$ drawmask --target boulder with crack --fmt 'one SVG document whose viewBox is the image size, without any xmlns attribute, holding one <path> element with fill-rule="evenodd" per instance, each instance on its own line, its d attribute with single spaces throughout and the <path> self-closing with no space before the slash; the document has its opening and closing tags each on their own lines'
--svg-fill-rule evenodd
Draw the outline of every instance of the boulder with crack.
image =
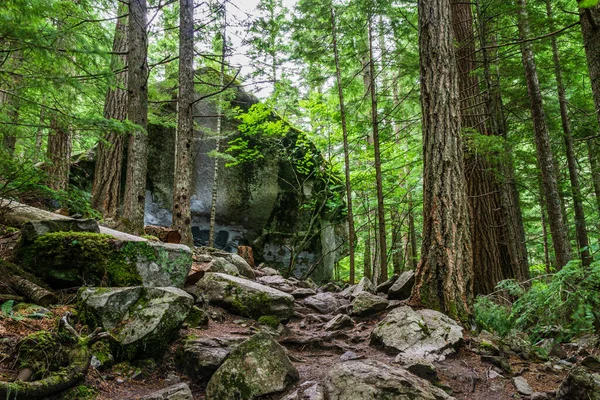
<svg viewBox="0 0 600 400">
<path fill-rule="evenodd" d="M 229 356 L 212 377 L 208 384 L 206 391 L 207 398 L 213 400 L 229 400 L 233 399 L 246 400 L 255 399 L 268 394 L 282 392 L 291 384 L 299 379 L 299 373 L 288 358 L 284 348 L 275 341 L 269 334 L 260 333 L 253 336 L 233 349 Z"/>
<path fill-rule="evenodd" d="M 79 315 L 83 322 L 92 328 L 101 327 L 112 336 L 116 345 L 115 353 L 119 359 L 131 359 L 141 354 L 149 357 L 158 356 L 162 353 L 177 334 L 188 314 L 194 302 L 192 296 L 180 289 L 172 287 L 155 288 L 151 287 L 130 287 L 128 288 L 82 288 L 78 295 L 78 307 Z"/>
<path fill-rule="evenodd" d="M 294 312 L 294 296 L 250 280 L 219 273 L 206 273 L 204 277 L 193 286 L 185 289 L 196 297 L 203 297 L 209 302 L 227 309 L 233 312 L 247 317 L 258 318 L 262 316 L 274 316 L 284 321 L 289 320 Z"/>
<path fill-rule="evenodd" d="M 326 396 L 330 400 L 359 400 L 392 399 L 439 400 L 450 400 L 454 399 L 442 390 L 434 386 L 427 381 L 416 376 L 402 368 L 389 366 L 381 362 L 372 360 L 358 361 L 354 360 L 341 363 L 333 367 L 326 376 L 324 384 Z"/>
<path fill-rule="evenodd" d="M 417 357 L 424 358 L 430 361 L 441 361 L 448 355 L 453 353 L 463 342 L 462 328 L 456 322 L 440 312 L 426 309 L 416 311 L 407 306 L 402 306 L 391 311 L 373 330 L 370 337 L 371 345 L 381 346 L 388 351 L 402 353 L 408 357 Z"/>
</svg>

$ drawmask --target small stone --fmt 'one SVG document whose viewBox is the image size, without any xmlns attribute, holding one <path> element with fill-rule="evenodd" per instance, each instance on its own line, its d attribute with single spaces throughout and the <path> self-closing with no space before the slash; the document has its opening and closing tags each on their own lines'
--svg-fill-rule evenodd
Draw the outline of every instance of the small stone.
<svg viewBox="0 0 600 400">
<path fill-rule="evenodd" d="M 125 381 L 121 378 L 117 378 L 116 381 L 116 383 L 121 384 L 123 384 Z"/>
<path fill-rule="evenodd" d="M 346 351 L 342 356 L 341 354 L 340 359 L 343 363 L 345 361 L 354 360 L 360 358 L 357 354 L 351 351 Z"/>
<path fill-rule="evenodd" d="M 193 396 L 187 384 L 183 383 L 179 383 L 160 390 L 152 393 L 146 396 L 139 398 L 139 400 L 193 400 Z"/>
<path fill-rule="evenodd" d="M 492 379 L 492 380 L 500 377 L 504 377 L 499 373 L 494 370 L 495 369 L 490 369 L 488 373 L 488 379 Z"/>
<path fill-rule="evenodd" d="M 518 376 L 513 378 L 513 384 L 518 393 L 525 396 L 530 396 L 534 393 L 532 389 L 525 378 L 521 376 Z"/>
<path fill-rule="evenodd" d="M 548 394 L 543 392 L 536 392 L 531 395 L 530 400 L 549 400 L 550 398 Z"/>
<path fill-rule="evenodd" d="M 510 375 L 511 373 L 512 375 L 512 370 L 510 365 L 508 361 L 504 358 L 499 356 L 494 356 L 482 355 L 481 357 L 481 361 L 489 363 L 499 368 L 503 371 Z"/>
<path fill-rule="evenodd" d="M 173 373 L 168 373 L 165 379 L 165 383 L 170 386 L 177 384 L 181 382 L 181 378 L 177 375 Z"/>
</svg>

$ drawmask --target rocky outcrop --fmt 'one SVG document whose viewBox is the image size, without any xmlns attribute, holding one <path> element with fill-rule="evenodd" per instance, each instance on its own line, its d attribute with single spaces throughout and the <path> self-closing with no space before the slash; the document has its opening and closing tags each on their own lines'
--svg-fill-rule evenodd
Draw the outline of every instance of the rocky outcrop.
<svg viewBox="0 0 600 400">
<path fill-rule="evenodd" d="M 329 400 L 359 400 L 392 399 L 437 400 L 449 400 L 454 399 L 440 389 L 434 386 L 427 381 L 416 376 L 402 368 L 392 367 L 374 360 L 365 361 L 349 361 L 338 364 L 329 371 L 324 382 L 325 392 Z"/>
<path fill-rule="evenodd" d="M 82 288 L 78 295 L 78 310 L 81 320 L 92 328 L 101 327 L 112 336 L 116 345 L 117 358 L 130 359 L 142 354 L 147 357 L 160 355 L 178 333 L 180 327 L 186 318 L 193 304 L 193 298 L 183 290 L 171 287 L 156 288 L 148 287 L 131 287 L 127 288 Z"/>
<path fill-rule="evenodd" d="M 249 280 L 220 273 L 208 273 L 192 287 L 185 289 L 198 298 L 204 298 L 210 303 L 220 306 L 240 315 L 256 318 L 263 316 L 274 316 L 282 320 L 288 320 L 294 314 L 294 297 L 288 294 L 264 285 Z"/>
<path fill-rule="evenodd" d="M 284 390 L 292 383 L 299 379 L 299 375 L 286 354 L 285 349 L 267 334 L 259 333 L 237 346 L 209 381 L 206 391 L 207 398 L 213 400 L 229 400 L 233 399 L 246 400 L 255 399 L 268 394 L 280 392 Z"/>
<path fill-rule="evenodd" d="M 381 346 L 388 351 L 401 353 L 407 357 L 423 358 L 432 361 L 442 360 L 448 355 L 454 353 L 463 340 L 462 329 L 456 322 L 440 312 L 425 309 L 416 311 L 407 306 L 402 306 L 391 311 L 373 330 L 370 337 L 372 345 Z"/>
</svg>

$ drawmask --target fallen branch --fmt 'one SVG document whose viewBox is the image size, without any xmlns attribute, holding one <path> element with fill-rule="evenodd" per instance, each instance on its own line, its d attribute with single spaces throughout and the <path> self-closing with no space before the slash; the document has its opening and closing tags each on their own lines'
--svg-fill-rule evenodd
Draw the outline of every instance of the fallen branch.
<svg viewBox="0 0 600 400">
<path fill-rule="evenodd" d="M 9 285 L 29 299 L 34 303 L 44 307 L 56 303 L 57 299 L 55 295 L 49 291 L 26 279 L 19 276 L 12 276 L 8 278 Z"/>
</svg>

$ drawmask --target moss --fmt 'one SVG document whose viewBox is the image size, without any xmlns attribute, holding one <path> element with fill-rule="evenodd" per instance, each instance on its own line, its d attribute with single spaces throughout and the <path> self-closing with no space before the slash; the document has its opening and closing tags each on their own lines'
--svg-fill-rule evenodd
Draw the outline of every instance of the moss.
<svg viewBox="0 0 600 400">
<path fill-rule="evenodd" d="M 239 313 L 244 316 L 252 318 L 257 318 L 263 316 L 271 307 L 271 299 L 265 292 L 257 292 L 244 295 L 239 288 L 234 288 L 233 299 L 231 303 L 234 309 Z"/>
<path fill-rule="evenodd" d="M 268 315 L 266 316 L 261 316 L 257 321 L 259 324 L 274 328 L 278 328 L 280 321 L 276 316 Z"/>
<path fill-rule="evenodd" d="M 141 237 L 150 241 L 155 242 L 160 242 L 160 239 L 158 237 L 151 235 L 142 235 Z"/>
<path fill-rule="evenodd" d="M 98 391 L 96 388 L 84 385 L 79 385 L 67 391 L 61 396 L 61 400 L 90 400 L 94 399 L 98 397 Z"/>
<path fill-rule="evenodd" d="M 47 331 L 40 331 L 23 338 L 19 344 L 19 356 L 18 360 L 20 369 L 29 368 L 33 371 L 35 379 L 40 379 L 46 377 L 52 372 L 56 371 L 61 367 L 67 366 L 69 362 L 66 352 L 61 349 L 62 345 L 58 335 Z"/>
<path fill-rule="evenodd" d="M 190 328 L 207 327 L 209 323 L 208 314 L 202 309 L 196 306 L 193 306 L 190 311 L 187 318 L 186 318 L 185 322 Z"/>
<path fill-rule="evenodd" d="M 100 368 L 104 369 L 105 368 L 109 368 L 114 362 L 114 358 L 110 346 L 105 342 L 100 341 L 93 344 L 91 348 L 92 353 L 100 363 Z"/>
</svg>

